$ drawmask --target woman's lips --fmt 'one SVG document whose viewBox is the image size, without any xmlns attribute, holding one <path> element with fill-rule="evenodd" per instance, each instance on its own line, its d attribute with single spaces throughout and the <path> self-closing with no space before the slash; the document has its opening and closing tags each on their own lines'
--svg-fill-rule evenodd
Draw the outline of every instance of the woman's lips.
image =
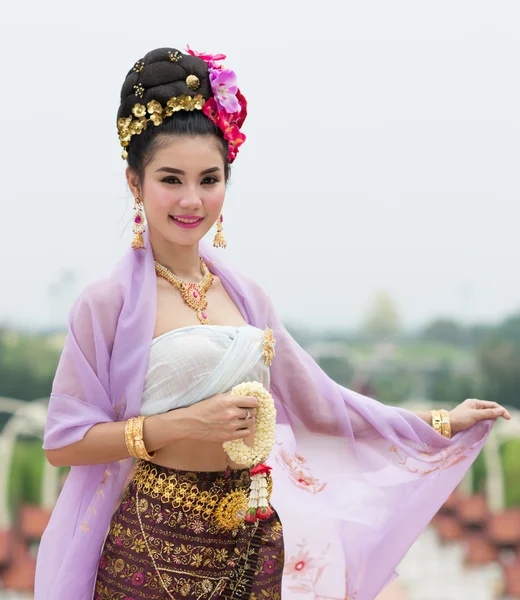
<svg viewBox="0 0 520 600">
<path fill-rule="evenodd" d="M 169 215 L 170 219 L 178 226 L 184 228 L 194 228 L 198 226 L 202 221 L 205 217 L 187 216 L 180 216 L 176 217 L 176 216 Z"/>
</svg>

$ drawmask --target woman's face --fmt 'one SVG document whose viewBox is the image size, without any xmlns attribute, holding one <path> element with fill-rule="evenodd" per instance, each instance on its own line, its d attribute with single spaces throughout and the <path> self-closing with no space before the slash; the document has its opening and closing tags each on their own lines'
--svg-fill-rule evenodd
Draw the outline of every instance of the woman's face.
<svg viewBox="0 0 520 600">
<path fill-rule="evenodd" d="M 183 137 L 165 137 L 146 168 L 140 194 L 132 171 L 127 168 L 127 177 L 134 195 L 140 195 L 144 203 L 147 225 L 152 239 L 160 238 L 168 243 L 183 246 L 196 245 L 209 230 L 219 217 L 224 203 L 226 184 L 224 172 L 224 163 L 217 140 L 211 136 Z"/>
</svg>

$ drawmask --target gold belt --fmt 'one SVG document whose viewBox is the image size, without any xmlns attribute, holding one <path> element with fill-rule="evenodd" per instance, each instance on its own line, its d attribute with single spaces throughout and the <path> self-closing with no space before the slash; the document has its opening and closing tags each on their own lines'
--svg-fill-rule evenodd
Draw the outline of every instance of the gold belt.
<svg viewBox="0 0 520 600">
<path fill-rule="evenodd" d="M 190 513 L 207 521 L 213 518 L 221 529 L 228 530 L 235 530 L 244 523 L 249 501 L 249 492 L 250 478 L 246 469 L 240 479 L 227 480 L 222 477 L 210 482 L 205 482 L 206 489 L 201 490 L 197 480 L 197 472 L 166 474 L 151 463 L 143 460 L 139 460 L 134 471 L 133 482 L 140 492 L 150 497 L 171 505 L 174 509 L 182 510 L 185 514 Z M 272 479 L 269 474 L 267 478 L 268 502 L 270 502 L 272 487 Z M 236 489 L 229 491 L 230 486 Z"/>
</svg>

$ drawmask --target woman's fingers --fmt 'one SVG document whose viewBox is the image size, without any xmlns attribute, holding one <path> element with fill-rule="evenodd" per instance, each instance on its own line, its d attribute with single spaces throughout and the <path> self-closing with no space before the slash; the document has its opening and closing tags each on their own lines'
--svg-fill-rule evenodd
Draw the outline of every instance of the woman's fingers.
<svg viewBox="0 0 520 600">
<path fill-rule="evenodd" d="M 495 416 L 502 416 L 508 420 L 512 418 L 508 410 L 496 402 L 484 400 L 475 399 L 471 399 L 470 402 L 472 403 L 473 407 L 480 411 L 487 410 L 496 410 Z M 484 418 L 489 418 L 487 417 L 481 417 Z"/>
<path fill-rule="evenodd" d="M 475 401 L 477 410 L 478 409 L 495 408 L 499 407 L 498 403 L 490 401 L 476 399 Z"/>
<path fill-rule="evenodd" d="M 239 406 L 237 412 L 237 418 L 243 419 L 243 420 L 247 419 L 256 418 L 257 414 L 257 409 L 255 408 L 248 408 L 241 406 Z"/>
<path fill-rule="evenodd" d="M 247 428 L 243 428 L 235 430 L 232 435 L 231 439 L 241 439 L 246 438 L 251 434 L 251 430 L 250 429 L 246 427 Z"/>
<path fill-rule="evenodd" d="M 246 429 L 251 429 L 254 425 L 253 426 L 254 422 L 252 419 L 244 419 L 238 418 L 230 422 L 230 426 L 233 431 L 236 430 L 243 429 L 248 428 Z"/>
<path fill-rule="evenodd" d="M 501 407 L 496 408 L 485 408 L 479 409 L 477 413 L 476 413 L 478 420 L 495 419 L 503 415 L 505 410 Z"/>
<path fill-rule="evenodd" d="M 252 420 L 256 420 L 257 413 L 255 409 L 243 407 L 236 407 L 230 414 L 229 418 L 234 421 L 237 420 L 241 422 L 243 427 L 244 422 L 251 423 Z"/>
<path fill-rule="evenodd" d="M 233 401 L 236 409 L 233 413 L 233 417 L 239 419 L 246 420 L 256 418 L 257 414 L 258 399 L 254 397 L 248 396 L 232 396 Z"/>
<path fill-rule="evenodd" d="M 239 407 L 245 407 L 250 409 L 258 407 L 258 400 L 256 397 L 248 396 L 230 396 L 234 404 Z"/>
</svg>

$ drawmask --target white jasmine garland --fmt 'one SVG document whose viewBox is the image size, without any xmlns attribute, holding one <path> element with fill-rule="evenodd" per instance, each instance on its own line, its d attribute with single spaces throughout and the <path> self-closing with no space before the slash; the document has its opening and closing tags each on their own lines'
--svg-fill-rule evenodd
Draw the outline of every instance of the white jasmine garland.
<svg viewBox="0 0 520 600">
<path fill-rule="evenodd" d="M 273 396 L 259 383 L 255 381 L 240 383 L 232 389 L 231 394 L 235 395 L 256 397 L 259 401 L 257 409 L 255 438 L 252 447 L 246 445 L 242 439 L 229 441 L 223 443 L 223 448 L 231 460 L 236 463 L 250 467 L 252 467 L 266 460 L 272 451 L 275 441 L 276 411 Z"/>
</svg>

